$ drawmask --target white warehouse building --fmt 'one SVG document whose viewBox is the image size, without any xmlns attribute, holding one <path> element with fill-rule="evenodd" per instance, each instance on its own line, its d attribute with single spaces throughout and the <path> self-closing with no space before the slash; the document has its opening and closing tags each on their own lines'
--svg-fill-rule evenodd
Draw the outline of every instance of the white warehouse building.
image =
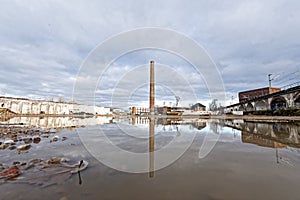
<svg viewBox="0 0 300 200">
<path fill-rule="evenodd" d="M 0 108 L 6 108 L 17 114 L 34 114 L 41 114 L 60 115 L 64 115 L 80 113 L 82 114 L 87 113 L 85 114 L 104 115 L 111 115 L 110 108 L 108 108 L 97 106 L 83 105 L 74 103 L 60 102 L 47 101 L 41 100 L 32 100 L 23 98 L 19 98 L 5 97 L 1 96 L 3 97 L 0 97 Z"/>
</svg>

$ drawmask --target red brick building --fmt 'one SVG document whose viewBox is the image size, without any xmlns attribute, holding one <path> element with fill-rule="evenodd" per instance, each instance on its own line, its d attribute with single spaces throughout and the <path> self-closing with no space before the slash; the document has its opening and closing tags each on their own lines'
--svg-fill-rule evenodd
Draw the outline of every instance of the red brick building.
<svg viewBox="0 0 300 200">
<path fill-rule="evenodd" d="M 246 100 L 250 100 L 256 98 L 273 93 L 278 92 L 282 89 L 278 88 L 274 88 L 264 87 L 266 88 L 262 88 L 251 90 L 240 92 L 239 92 L 238 96 L 239 94 L 239 102 L 245 101 Z"/>
</svg>

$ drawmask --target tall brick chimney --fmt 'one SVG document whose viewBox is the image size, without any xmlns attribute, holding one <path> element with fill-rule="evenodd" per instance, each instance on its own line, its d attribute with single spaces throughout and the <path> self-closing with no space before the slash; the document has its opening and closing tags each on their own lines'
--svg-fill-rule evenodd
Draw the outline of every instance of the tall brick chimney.
<svg viewBox="0 0 300 200">
<path fill-rule="evenodd" d="M 155 103 L 155 99 L 154 86 L 155 88 L 154 83 L 155 85 L 154 80 L 154 61 L 150 61 L 150 102 L 149 100 L 150 105 L 149 106 L 150 110 L 150 114 L 152 114 L 153 115 L 155 111 L 155 106 L 154 108 Z"/>
</svg>

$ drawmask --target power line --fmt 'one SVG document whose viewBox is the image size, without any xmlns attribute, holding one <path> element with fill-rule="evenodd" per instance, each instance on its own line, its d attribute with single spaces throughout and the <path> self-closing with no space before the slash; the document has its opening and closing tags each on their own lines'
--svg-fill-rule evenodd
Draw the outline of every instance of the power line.
<svg viewBox="0 0 300 200">
<path fill-rule="evenodd" d="M 281 76 L 279 74 L 279 78 L 274 78 L 274 82 L 275 81 L 278 82 L 276 81 L 282 82 L 283 81 L 290 76 L 294 74 L 299 73 L 299 68 L 297 71 Z"/>
<path fill-rule="evenodd" d="M 292 81 L 296 79 L 296 81 L 298 77 L 292 77 L 286 80 L 281 81 L 276 84 L 280 85 L 285 84 Z"/>
</svg>

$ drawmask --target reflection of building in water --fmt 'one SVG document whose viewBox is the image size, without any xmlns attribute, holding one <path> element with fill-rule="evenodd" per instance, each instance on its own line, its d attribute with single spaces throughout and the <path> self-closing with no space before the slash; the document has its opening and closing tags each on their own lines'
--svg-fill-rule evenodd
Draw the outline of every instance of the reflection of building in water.
<svg viewBox="0 0 300 200">
<path fill-rule="evenodd" d="M 192 126 L 197 129 L 200 130 L 206 127 L 206 121 L 199 120 L 190 124 L 192 125 Z"/>
<path fill-rule="evenodd" d="M 183 119 L 180 117 L 172 117 L 170 118 L 159 118 L 157 121 L 158 124 L 165 125 L 181 125 L 183 123 Z"/>
<path fill-rule="evenodd" d="M 149 124 L 149 120 L 150 121 L 148 117 L 132 117 L 131 120 L 131 124 L 134 125 L 140 125 Z"/>
<path fill-rule="evenodd" d="M 100 117 L 82 118 L 62 117 L 16 117 L 10 119 L 5 123 L 12 124 L 23 124 L 26 126 L 43 128 L 47 129 L 52 128 L 58 128 L 77 127 L 82 126 L 101 125 L 106 123 L 110 123 L 112 119 L 111 117 Z"/>
<path fill-rule="evenodd" d="M 219 134 L 221 131 L 223 127 L 222 124 L 214 123 L 210 123 L 209 126 L 210 130 L 214 133 Z"/>
<path fill-rule="evenodd" d="M 184 120 L 180 117 L 170 117 L 168 118 L 156 118 L 152 119 L 154 120 L 156 125 L 174 125 L 185 124 L 188 123 L 188 124 L 192 123 Z M 150 122 L 150 117 L 133 117 L 130 119 L 130 123 L 133 125 L 148 125 Z"/>
<path fill-rule="evenodd" d="M 204 119 L 184 119 L 180 117 L 170 117 L 166 118 L 156 118 L 152 120 L 154 120 L 156 125 L 162 125 L 166 128 L 162 129 L 167 131 L 166 126 L 186 125 L 189 125 L 196 129 L 200 130 L 206 127 L 206 120 Z M 132 117 L 130 120 L 130 124 L 135 125 L 147 125 L 151 122 L 150 121 L 149 117 Z"/>
<path fill-rule="evenodd" d="M 287 146 L 287 145 L 280 143 L 274 141 L 269 139 L 264 138 L 260 135 L 249 134 L 249 133 L 242 131 L 242 142 L 245 143 L 255 144 L 259 146 L 274 148 L 286 148 Z"/>
<path fill-rule="evenodd" d="M 256 142 L 256 144 L 264 145 L 270 147 L 278 145 L 266 140 L 270 140 L 274 142 L 293 147 L 300 148 L 300 125 L 296 123 L 264 123 L 252 122 L 248 122 L 241 120 L 226 120 L 225 123 L 226 126 L 234 128 L 240 130 L 244 136 L 244 139 L 242 135 L 242 139 L 245 141 L 249 141 L 249 143 Z"/>
</svg>

